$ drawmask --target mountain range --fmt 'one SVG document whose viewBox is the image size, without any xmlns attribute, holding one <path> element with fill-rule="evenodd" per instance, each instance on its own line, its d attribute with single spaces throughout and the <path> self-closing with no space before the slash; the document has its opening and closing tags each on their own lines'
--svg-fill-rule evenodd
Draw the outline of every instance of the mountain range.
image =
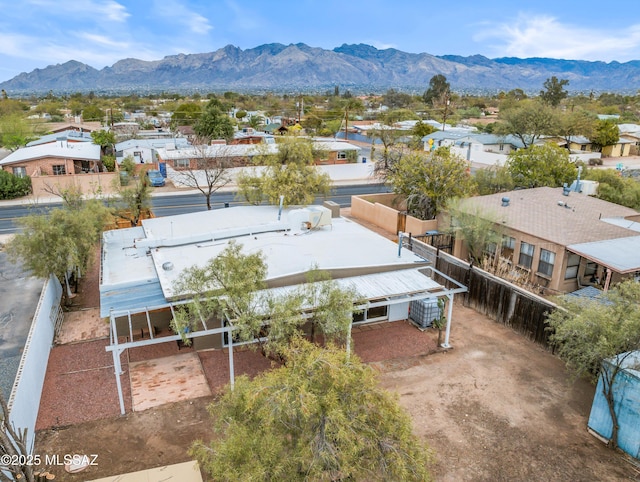
<svg viewBox="0 0 640 482">
<path fill-rule="evenodd" d="M 542 58 L 489 58 L 479 55 L 465 57 L 452 55 L 436 56 L 425 53 L 413 54 L 390 48 L 381 50 L 365 44 L 343 45 L 332 50 L 312 47 L 302 43 L 287 45 L 272 43 L 245 50 L 229 45 L 210 53 L 170 55 L 160 60 L 146 61 L 128 58 L 100 70 L 74 60 L 21 74 L 0 84 L 0 88 L 11 94 L 41 93 L 51 91 L 64 93 L 85 92 L 221 91 L 226 90 L 249 91 L 302 92 L 320 91 L 339 86 L 343 91 L 362 92 L 383 91 L 390 88 L 403 91 L 424 92 L 434 74 L 444 74 L 454 90 L 472 93 L 506 91 L 517 88 L 535 92 L 540 91 L 545 80 L 553 76 L 569 80 L 567 90 L 577 92 L 603 91 L 635 94 L 640 85 L 640 61 L 618 62 L 599 62 Z"/>
</svg>

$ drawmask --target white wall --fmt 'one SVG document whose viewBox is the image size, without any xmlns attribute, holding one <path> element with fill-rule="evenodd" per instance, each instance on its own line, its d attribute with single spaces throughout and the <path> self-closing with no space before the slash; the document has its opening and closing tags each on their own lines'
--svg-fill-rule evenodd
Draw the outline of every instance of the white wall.
<svg viewBox="0 0 640 482">
<path fill-rule="evenodd" d="M 55 322 L 59 309 L 62 292 L 62 288 L 56 277 L 51 276 L 44 285 L 22 356 L 9 402 L 10 419 L 16 428 L 27 429 L 27 445 L 29 452 L 33 451 L 35 425 L 38 413 L 41 395 L 45 377 L 49 355 L 54 340 Z"/>
<path fill-rule="evenodd" d="M 388 314 L 389 318 L 389 322 L 404 320 L 408 319 L 409 311 L 409 304 L 408 300 L 407 302 L 393 304 L 389 305 L 389 309 Z"/>
</svg>

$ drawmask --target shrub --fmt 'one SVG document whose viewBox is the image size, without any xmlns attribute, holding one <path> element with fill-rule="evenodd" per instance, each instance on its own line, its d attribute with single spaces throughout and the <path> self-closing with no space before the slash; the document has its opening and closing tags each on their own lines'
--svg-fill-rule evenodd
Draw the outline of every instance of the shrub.
<svg viewBox="0 0 640 482">
<path fill-rule="evenodd" d="M 30 194 L 31 190 L 31 179 L 28 177 L 20 177 L 6 171 L 0 169 L 0 199 L 12 199 Z"/>
</svg>

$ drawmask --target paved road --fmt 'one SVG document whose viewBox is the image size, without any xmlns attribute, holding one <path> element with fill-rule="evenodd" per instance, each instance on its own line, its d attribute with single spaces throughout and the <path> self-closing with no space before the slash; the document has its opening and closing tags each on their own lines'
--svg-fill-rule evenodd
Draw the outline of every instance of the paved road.
<svg viewBox="0 0 640 482">
<path fill-rule="evenodd" d="M 175 193 L 167 194 L 159 193 L 152 197 L 152 208 L 156 216 L 168 216 L 206 210 L 206 200 L 202 194 L 192 192 L 187 194 Z M 60 203 L 46 202 L 41 204 L 7 203 L 0 202 L 0 235 L 13 233 L 17 231 L 16 220 L 31 213 L 43 213 L 60 205 Z M 351 195 L 388 192 L 388 187 L 382 184 L 359 184 L 351 185 L 337 186 L 333 188 L 330 199 L 343 207 L 351 206 Z M 212 207 L 216 209 L 225 207 L 226 202 L 231 206 L 235 206 L 245 204 L 237 199 L 235 192 L 223 192 L 212 195 Z M 316 198 L 316 204 L 322 203 L 322 198 Z"/>
</svg>

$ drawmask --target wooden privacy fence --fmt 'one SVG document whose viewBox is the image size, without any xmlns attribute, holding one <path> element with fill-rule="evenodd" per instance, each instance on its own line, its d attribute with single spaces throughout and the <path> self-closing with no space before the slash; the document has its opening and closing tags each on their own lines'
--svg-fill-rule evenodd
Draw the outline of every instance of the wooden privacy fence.
<svg viewBox="0 0 640 482">
<path fill-rule="evenodd" d="M 463 299 L 464 306 L 469 307 L 493 320 L 510 327 L 548 349 L 552 350 L 549 340 L 550 333 L 546 328 L 546 314 L 557 308 L 555 304 L 520 287 L 465 262 L 414 238 L 409 245 L 408 240 L 405 244 L 417 254 L 431 261 L 436 269 L 468 287 Z M 439 279 L 435 280 L 446 286 L 448 282 L 444 279 Z"/>
</svg>

